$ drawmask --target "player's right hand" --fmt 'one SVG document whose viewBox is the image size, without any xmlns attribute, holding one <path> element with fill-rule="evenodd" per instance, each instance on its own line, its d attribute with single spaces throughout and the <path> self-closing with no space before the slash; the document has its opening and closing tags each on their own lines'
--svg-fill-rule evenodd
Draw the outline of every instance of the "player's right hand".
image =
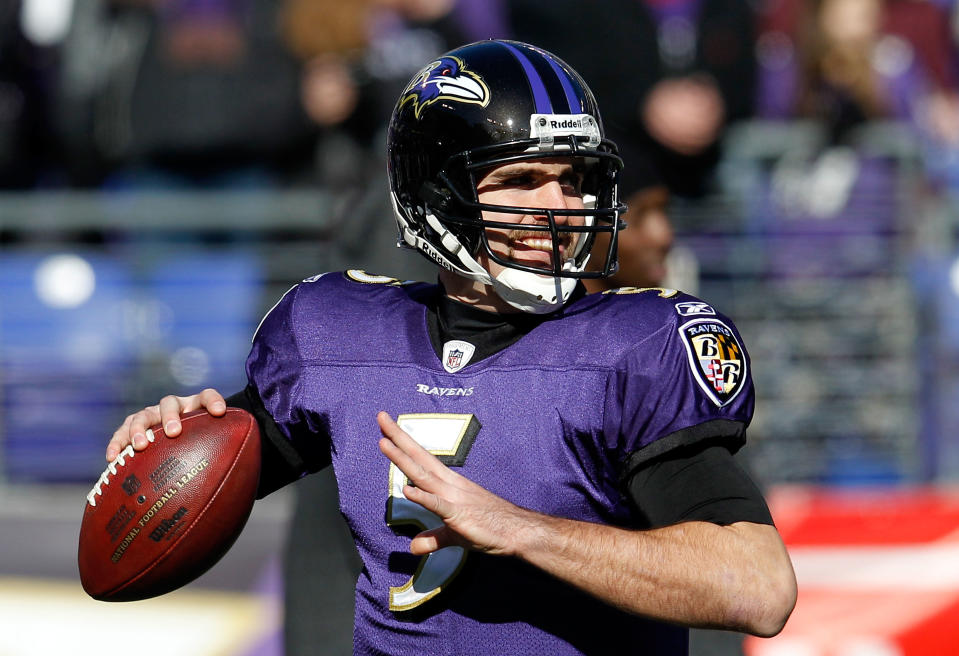
<svg viewBox="0 0 959 656">
<path fill-rule="evenodd" d="M 147 407 L 126 417 L 125 421 L 114 433 L 106 449 L 106 460 L 113 461 L 130 443 L 137 452 L 145 449 L 149 443 L 146 432 L 150 427 L 159 424 L 163 426 L 165 434 L 169 437 L 177 437 L 182 429 L 180 414 L 203 408 L 214 416 L 222 416 L 226 411 L 226 404 L 223 396 L 216 389 L 208 388 L 197 394 L 183 397 L 170 395 L 162 398 L 157 405 Z"/>
</svg>

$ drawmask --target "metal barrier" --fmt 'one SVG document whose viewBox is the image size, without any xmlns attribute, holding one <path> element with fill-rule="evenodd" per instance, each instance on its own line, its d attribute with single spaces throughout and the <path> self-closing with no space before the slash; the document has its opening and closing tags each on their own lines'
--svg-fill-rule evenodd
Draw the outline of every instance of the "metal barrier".
<svg viewBox="0 0 959 656">
<path fill-rule="evenodd" d="M 934 476 L 922 463 L 919 362 L 922 354 L 918 303 L 911 275 L 915 259 L 921 256 L 922 208 L 917 202 L 923 184 L 919 151 L 908 131 L 896 125 L 867 126 L 848 147 L 828 147 L 824 129 L 815 124 L 744 124 L 728 138 L 721 172 L 726 194 L 696 205 L 678 204 L 673 213 L 680 241 L 698 255 L 700 294 L 734 317 L 750 351 L 757 392 L 757 411 L 750 432 L 750 446 L 745 452 L 756 476 L 765 483 L 884 484 L 915 481 Z"/>
<path fill-rule="evenodd" d="M 236 392 L 244 385 L 243 363 L 253 331 L 265 311 L 296 280 L 334 267 L 330 196 L 319 192 L 249 193 L 57 193 L 0 196 L 0 472 L 9 483 L 91 481 L 102 466 L 102 453 L 111 430 L 130 411 L 167 393 L 189 393 L 209 385 Z"/>
</svg>

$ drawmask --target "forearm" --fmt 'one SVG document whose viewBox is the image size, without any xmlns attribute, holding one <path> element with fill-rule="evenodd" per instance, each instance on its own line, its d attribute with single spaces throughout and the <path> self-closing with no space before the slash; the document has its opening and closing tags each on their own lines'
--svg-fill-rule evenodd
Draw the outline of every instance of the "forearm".
<svg viewBox="0 0 959 656">
<path fill-rule="evenodd" d="M 791 564 L 775 527 L 746 521 L 724 526 L 695 520 L 641 532 L 549 516 L 516 506 L 448 468 L 414 441 L 383 411 L 377 418 L 383 435 L 379 448 L 412 482 L 403 489 L 406 498 L 434 513 L 443 521 L 443 526 L 422 532 L 411 541 L 410 551 L 422 556 L 452 544 L 496 555 L 517 557 L 606 602 L 636 614 L 688 626 L 729 628 L 763 636 L 778 634 L 795 604 L 796 584 Z"/>
<path fill-rule="evenodd" d="M 731 629 L 766 636 L 779 633 L 795 602 L 795 580 L 787 554 L 774 527 L 743 522 L 726 527 L 704 522 L 688 522 L 649 531 L 630 531 L 612 527 L 532 514 L 528 531 L 524 531 L 515 555 L 552 575 L 628 612 L 689 626 Z"/>
</svg>

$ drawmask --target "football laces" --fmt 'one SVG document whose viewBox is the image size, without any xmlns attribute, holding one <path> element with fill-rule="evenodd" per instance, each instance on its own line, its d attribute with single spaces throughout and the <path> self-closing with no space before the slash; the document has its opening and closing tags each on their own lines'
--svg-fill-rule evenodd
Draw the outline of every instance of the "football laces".
<svg viewBox="0 0 959 656">
<path fill-rule="evenodd" d="M 132 444 L 128 444 L 126 448 L 119 453 L 115 459 L 109 462 L 106 468 L 85 498 L 91 507 L 96 507 L 96 497 L 102 495 L 102 486 L 110 484 L 110 476 L 116 476 L 117 472 L 117 466 L 125 466 L 127 457 L 131 458 L 135 456 L 135 451 Z M 152 429 L 147 429 L 146 436 L 150 443 L 154 443 L 155 437 Z"/>
</svg>

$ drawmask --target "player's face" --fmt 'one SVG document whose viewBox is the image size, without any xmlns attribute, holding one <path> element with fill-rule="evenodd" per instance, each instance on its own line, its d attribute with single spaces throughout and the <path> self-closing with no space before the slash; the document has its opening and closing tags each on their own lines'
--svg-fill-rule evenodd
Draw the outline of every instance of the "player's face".
<svg viewBox="0 0 959 656">
<path fill-rule="evenodd" d="M 585 170 L 583 164 L 570 158 L 566 159 L 532 160 L 502 164 L 487 171 L 477 185 L 479 203 L 535 208 L 575 210 L 584 208 L 582 185 Z M 501 257 L 520 264 L 548 269 L 553 266 L 553 245 L 550 233 L 545 231 L 488 228 L 487 237 L 491 250 Z M 550 225 L 546 213 L 532 213 L 524 215 L 483 211 L 484 220 L 535 225 Z M 559 254 L 563 262 L 574 254 L 577 240 L 583 236 L 571 233 L 560 233 Z M 483 251 L 478 257 L 479 262 L 495 277 L 505 268 L 493 260 Z M 555 215 L 556 225 L 582 226 L 586 220 L 583 216 L 571 216 Z"/>
</svg>

